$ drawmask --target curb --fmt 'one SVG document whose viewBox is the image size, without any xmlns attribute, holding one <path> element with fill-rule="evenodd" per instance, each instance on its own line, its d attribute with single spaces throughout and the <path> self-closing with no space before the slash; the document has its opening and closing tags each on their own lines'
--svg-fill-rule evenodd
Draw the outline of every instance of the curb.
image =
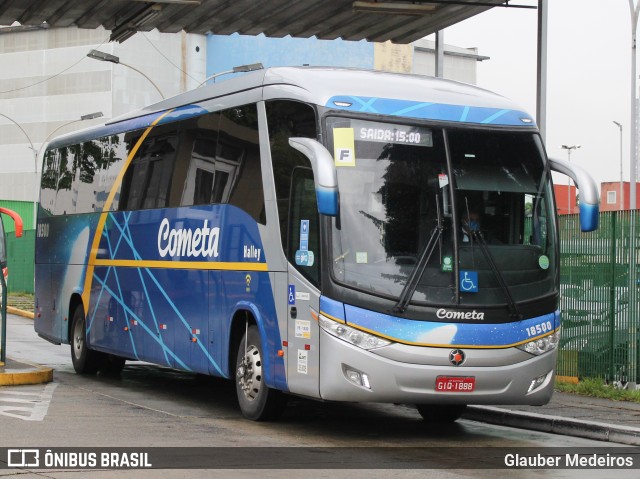
<svg viewBox="0 0 640 479">
<path fill-rule="evenodd" d="M 34 319 L 34 313 L 29 311 L 25 311 L 11 306 L 7 306 L 7 313 L 8 313 L 24 317 L 30 319 Z"/>
<path fill-rule="evenodd" d="M 550 433 L 580 437 L 594 440 L 640 446 L 640 428 L 607 424 L 570 418 L 518 411 L 486 406 L 469 406 L 463 415 L 465 419 L 473 420 L 492 424 Z"/>
<path fill-rule="evenodd" d="M 13 363 L 23 367 L 19 369 L 11 368 L 7 371 L 7 364 L 0 366 L 0 386 L 30 385 L 51 382 L 53 381 L 53 369 L 35 364 L 28 363 L 23 361 L 17 361 L 7 358 L 7 362 L 11 361 Z"/>
</svg>

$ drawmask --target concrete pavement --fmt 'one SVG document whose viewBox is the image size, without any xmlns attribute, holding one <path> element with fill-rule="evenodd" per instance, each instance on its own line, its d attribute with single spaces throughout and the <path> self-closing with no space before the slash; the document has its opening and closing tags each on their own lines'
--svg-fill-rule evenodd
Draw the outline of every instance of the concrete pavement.
<svg viewBox="0 0 640 479">
<path fill-rule="evenodd" d="M 621 444 L 640 445 L 640 404 L 636 403 L 593 398 L 566 393 L 556 392 L 548 405 L 542 406 L 470 406 L 462 418 L 471 420 L 512 427 L 579 437 Z M 0 386 L 27 384 L 33 384 L 53 381 L 53 368 L 45 367 L 20 357 L 20 360 L 8 359 L 4 367 L 0 366 Z M 32 331 L 17 341 L 42 341 Z M 7 320 L 11 320 L 12 311 Z M 28 314 L 20 315 L 29 318 Z"/>
</svg>

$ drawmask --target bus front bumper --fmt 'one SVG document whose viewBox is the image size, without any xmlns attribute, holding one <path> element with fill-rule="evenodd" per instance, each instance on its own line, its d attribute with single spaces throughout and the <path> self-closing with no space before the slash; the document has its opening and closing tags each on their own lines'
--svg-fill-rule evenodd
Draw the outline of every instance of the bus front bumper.
<svg viewBox="0 0 640 479">
<path fill-rule="evenodd" d="M 417 346 L 403 347 L 413 349 L 413 356 L 420 355 L 420 349 L 428 356 L 443 356 L 447 358 L 446 364 L 441 360 L 428 364 L 418 364 L 391 359 L 373 351 L 365 351 L 321 330 L 320 339 L 320 395 L 322 399 L 339 401 L 438 404 L 544 405 L 550 401 L 553 390 L 557 349 L 536 357 L 522 352 L 526 360 L 504 364 L 504 357 L 514 357 L 514 348 L 482 350 L 464 350 L 472 355 L 482 353 L 484 358 L 482 366 L 454 366 L 448 363 L 448 356 L 453 348 L 433 348 Z M 443 377 L 472 378 L 473 390 L 461 392 L 436 391 L 436 378 Z M 489 355 L 495 355 L 494 366 L 486 366 Z M 537 380 L 539 384 L 531 390 L 532 383 Z"/>
</svg>

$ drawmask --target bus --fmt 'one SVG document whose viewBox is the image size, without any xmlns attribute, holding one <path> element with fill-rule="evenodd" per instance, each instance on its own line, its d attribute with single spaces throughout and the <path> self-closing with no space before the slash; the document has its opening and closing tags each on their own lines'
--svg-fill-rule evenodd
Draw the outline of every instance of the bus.
<svg viewBox="0 0 640 479">
<path fill-rule="evenodd" d="M 592 179 L 576 165 L 548 158 L 533 118 L 505 98 L 473 86 L 416 75 L 317 67 L 266 68 L 182 94 L 96 126 L 52 140 L 44 151 L 36 245 L 35 331 L 54 344 L 69 344 L 76 373 L 119 373 L 128 359 L 234 380 L 241 414 L 254 421 L 278 418 L 290 394 L 322 400 L 414 404 L 427 422 L 454 422 L 469 404 L 546 404 L 551 397 L 560 330 L 558 233 L 551 170 L 571 175 L 580 188 L 581 225 L 586 232 L 597 227 L 599 194 Z"/>
</svg>

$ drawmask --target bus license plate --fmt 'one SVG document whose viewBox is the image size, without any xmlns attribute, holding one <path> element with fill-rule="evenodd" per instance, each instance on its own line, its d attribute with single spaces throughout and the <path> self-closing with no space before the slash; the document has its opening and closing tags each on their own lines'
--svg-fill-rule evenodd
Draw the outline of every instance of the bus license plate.
<svg viewBox="0 0 640 479">
<path fill-rule="evenodd" d="M 475 388 L 475 377 L 444 376 L 437 376 L 436 381 L 435 388 L 437 392 L 473 392 Z"/>
</svg>

